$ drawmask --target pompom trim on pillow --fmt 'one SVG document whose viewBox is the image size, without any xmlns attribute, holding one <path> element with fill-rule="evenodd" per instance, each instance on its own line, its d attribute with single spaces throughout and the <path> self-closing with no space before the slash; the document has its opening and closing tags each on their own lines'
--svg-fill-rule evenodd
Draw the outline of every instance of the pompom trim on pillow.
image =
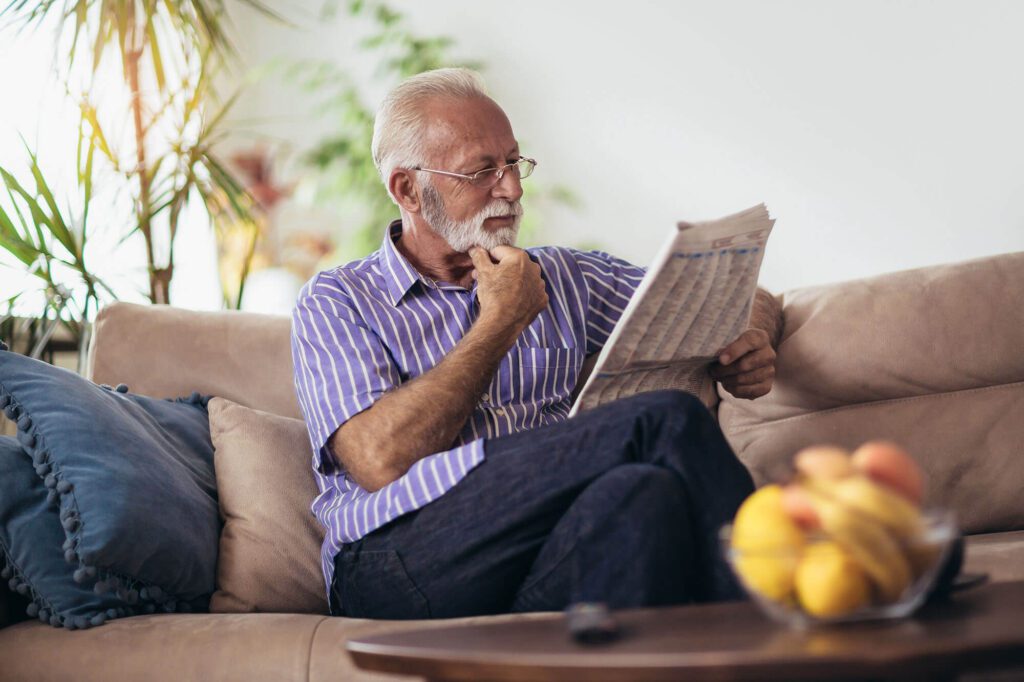
<svg viewBox="0 0 1024 682">
<path fill-rule="evenodd" d="M 110 620 L 125 616 L 136 615 L 136 610 L 129 608 L 112 608 L 99 611 L 91 616 L 72 616 L 60 613 L 56 607 L 33 587 L 8 552 L 7 548 L 0 542 L 0 558 L 3 564 L 0 574 L 11 591 L 31 599 L 25 613 L 31 618 L 36 618 L 41 622 L 59 628 L 71 630 L 88 628 L 101 625 Z"/>
<path fill-rule="evenodd" d="M 35 590 L 9 554 L 6 547 L 0 542 L 0 557 L 2 565 L 0 569 L 0 576 L 7 585 L 11 592 L 27 597 L 31 600 L 26 612 L 29 617 L 37 618 L 41 621 L 61 628 L 64 624 L 65 618 L 59 615 L 49 602 Z"/>
<path fill-rule="evenodd" d="M 78 552 L 83 525 L 72 482 L 64 477 L 57 463 L 52 460 L 41 433 L 37 432 L 31 418 L 11 394 L 0 385 L 0 407 L 7 418 L 16 424 L 18 442 L 31 458 L 36 472 L 47 489 L 47 501 L 60 507 L 60 518 L 66 539 L 63 545 L 65 562 L 77 565 L 72 580 L 81 585 L 91 584 L 96 594 L 114 593 L 126 606 L 108 610 L 92 617 L 60 615 L 46 600 L 36 593 L 2 545 L 6 566 L 3 573 L 10 572 L 9 587 L 20 594 L 32 593 L 33 600 L 27 610 L 29 616 L 36 617 L 47 611 L 47 622 L 56 627 L 71 629 L 86 629 L 120 617 L 154 613 L 158 611 L 187 613 L 205 606 L 205 600 L 200 599 L 190 602 L 167 592 L 162 588 L 95 565 L 92 556 Z M 189 396 L 166 401 L 195 405 L 199 409 L 206 410 L 210 397 L 194 392 Z M 128 392 L 128 386 L 123 384 L 113 387 L 103 384 L 101 388 L 123 394 Z"/>
</svg>

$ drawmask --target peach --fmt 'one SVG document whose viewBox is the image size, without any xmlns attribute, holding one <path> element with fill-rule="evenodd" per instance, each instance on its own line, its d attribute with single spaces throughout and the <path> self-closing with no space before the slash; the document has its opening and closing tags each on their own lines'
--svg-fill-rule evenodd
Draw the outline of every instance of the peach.
<svg viewBox="0 0 1024 682">
<path fill-rule="evenodd" d="M 801 528 L 806 531 L 818 530 L 821 526 L 820 519 L 810 497 L 804 489 L 798 484 L 789 484 L 783 488 L 781 499 L 783 511 Z"/>
<path fill-rule="evenodd" d="M 853 453 L 851 460 L 854 466 L 869 478 L 901 494 L 915 505 L 921 505 L 924 493 L 924 485 L 923 474 L 918 464 L 904 449 L 893 443 L 885 441 L 871 441 L 862 445 Z"/>
</svg>

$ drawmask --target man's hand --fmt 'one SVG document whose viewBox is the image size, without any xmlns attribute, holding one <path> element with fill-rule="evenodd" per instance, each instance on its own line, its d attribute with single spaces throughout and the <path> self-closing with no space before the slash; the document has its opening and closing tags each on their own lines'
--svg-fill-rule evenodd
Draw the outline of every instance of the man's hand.
<svg viewBox="0 0 1024 682">
<path fill-rule="evenodd" d="M 727 391 L 738 398 L 753 399 L 763 396 L 771 390 L 775 374 L 775 362 L 776 354 L 770 342 L 769 334 L 762 329 L 750 328 L 718 353 L 719 362 L 711 366 L 710 371 L 711 376 L 722 384 Z"/>
<path fill-rule="evenodd" d="M 478 283 L 477 293 L 481 308 L 481 316 L 494 319 L 518 336 L 549 303 L 540 268 L 523 250 L 509 246 L 498 246 L 489 252 L 480 247 L 473 247 L 468 252 L 475 266 L 474 275 Z"/>
</svg>

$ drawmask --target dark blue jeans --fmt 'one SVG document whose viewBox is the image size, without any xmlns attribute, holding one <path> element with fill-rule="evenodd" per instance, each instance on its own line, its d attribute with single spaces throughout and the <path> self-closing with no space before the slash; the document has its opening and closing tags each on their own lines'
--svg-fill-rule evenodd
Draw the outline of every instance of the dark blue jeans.
<svg viewBox="0 0 1024 682">
<path fill-rule="evenodd" d="M 486 459 L 441 498 L 343 547 L 335 559 L 336 574 L 332 588 L 332 614 L 354 617 L 400 619 L 451 617 L 524 611 L 560 610 L 577 601 L 603 601 L 615 608 L 664 605 L 740 598 L 741 592 L 719 552 L 717 534 L 754 487 L 750 475 L 731 450 L 712 416 L 694 396 L 676 391 L 659 391 L 604 405 L 565 422 L 492 440 L 485 444 Z"/>
</svg>

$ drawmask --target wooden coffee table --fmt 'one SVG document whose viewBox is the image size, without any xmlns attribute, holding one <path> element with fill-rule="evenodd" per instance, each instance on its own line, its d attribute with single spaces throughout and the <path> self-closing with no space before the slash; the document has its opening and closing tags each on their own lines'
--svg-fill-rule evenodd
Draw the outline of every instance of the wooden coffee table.
<svg viewBox="0 0 1024 682">
<path fill-rule="evenodd" d="M 346 645 L 357 666 L 365 670 L 423 676 L 431 680 L 596 680 L 607 680 L 896 679 L 952 679 L 966 671 L 1024 666 L 1024 582 L 989 584 L 954 596 L 950 601 L 926 606 L 911 619 L 849 624 L 800 632 L 769 621 L 751 602 L 622 611 L 616 614 L 623 630 L 620 639 L 605 645 L 580 645 L 568 638 L 562 614 L 522 621 L 441 627 L 354 638 Z"/>
</svg>

